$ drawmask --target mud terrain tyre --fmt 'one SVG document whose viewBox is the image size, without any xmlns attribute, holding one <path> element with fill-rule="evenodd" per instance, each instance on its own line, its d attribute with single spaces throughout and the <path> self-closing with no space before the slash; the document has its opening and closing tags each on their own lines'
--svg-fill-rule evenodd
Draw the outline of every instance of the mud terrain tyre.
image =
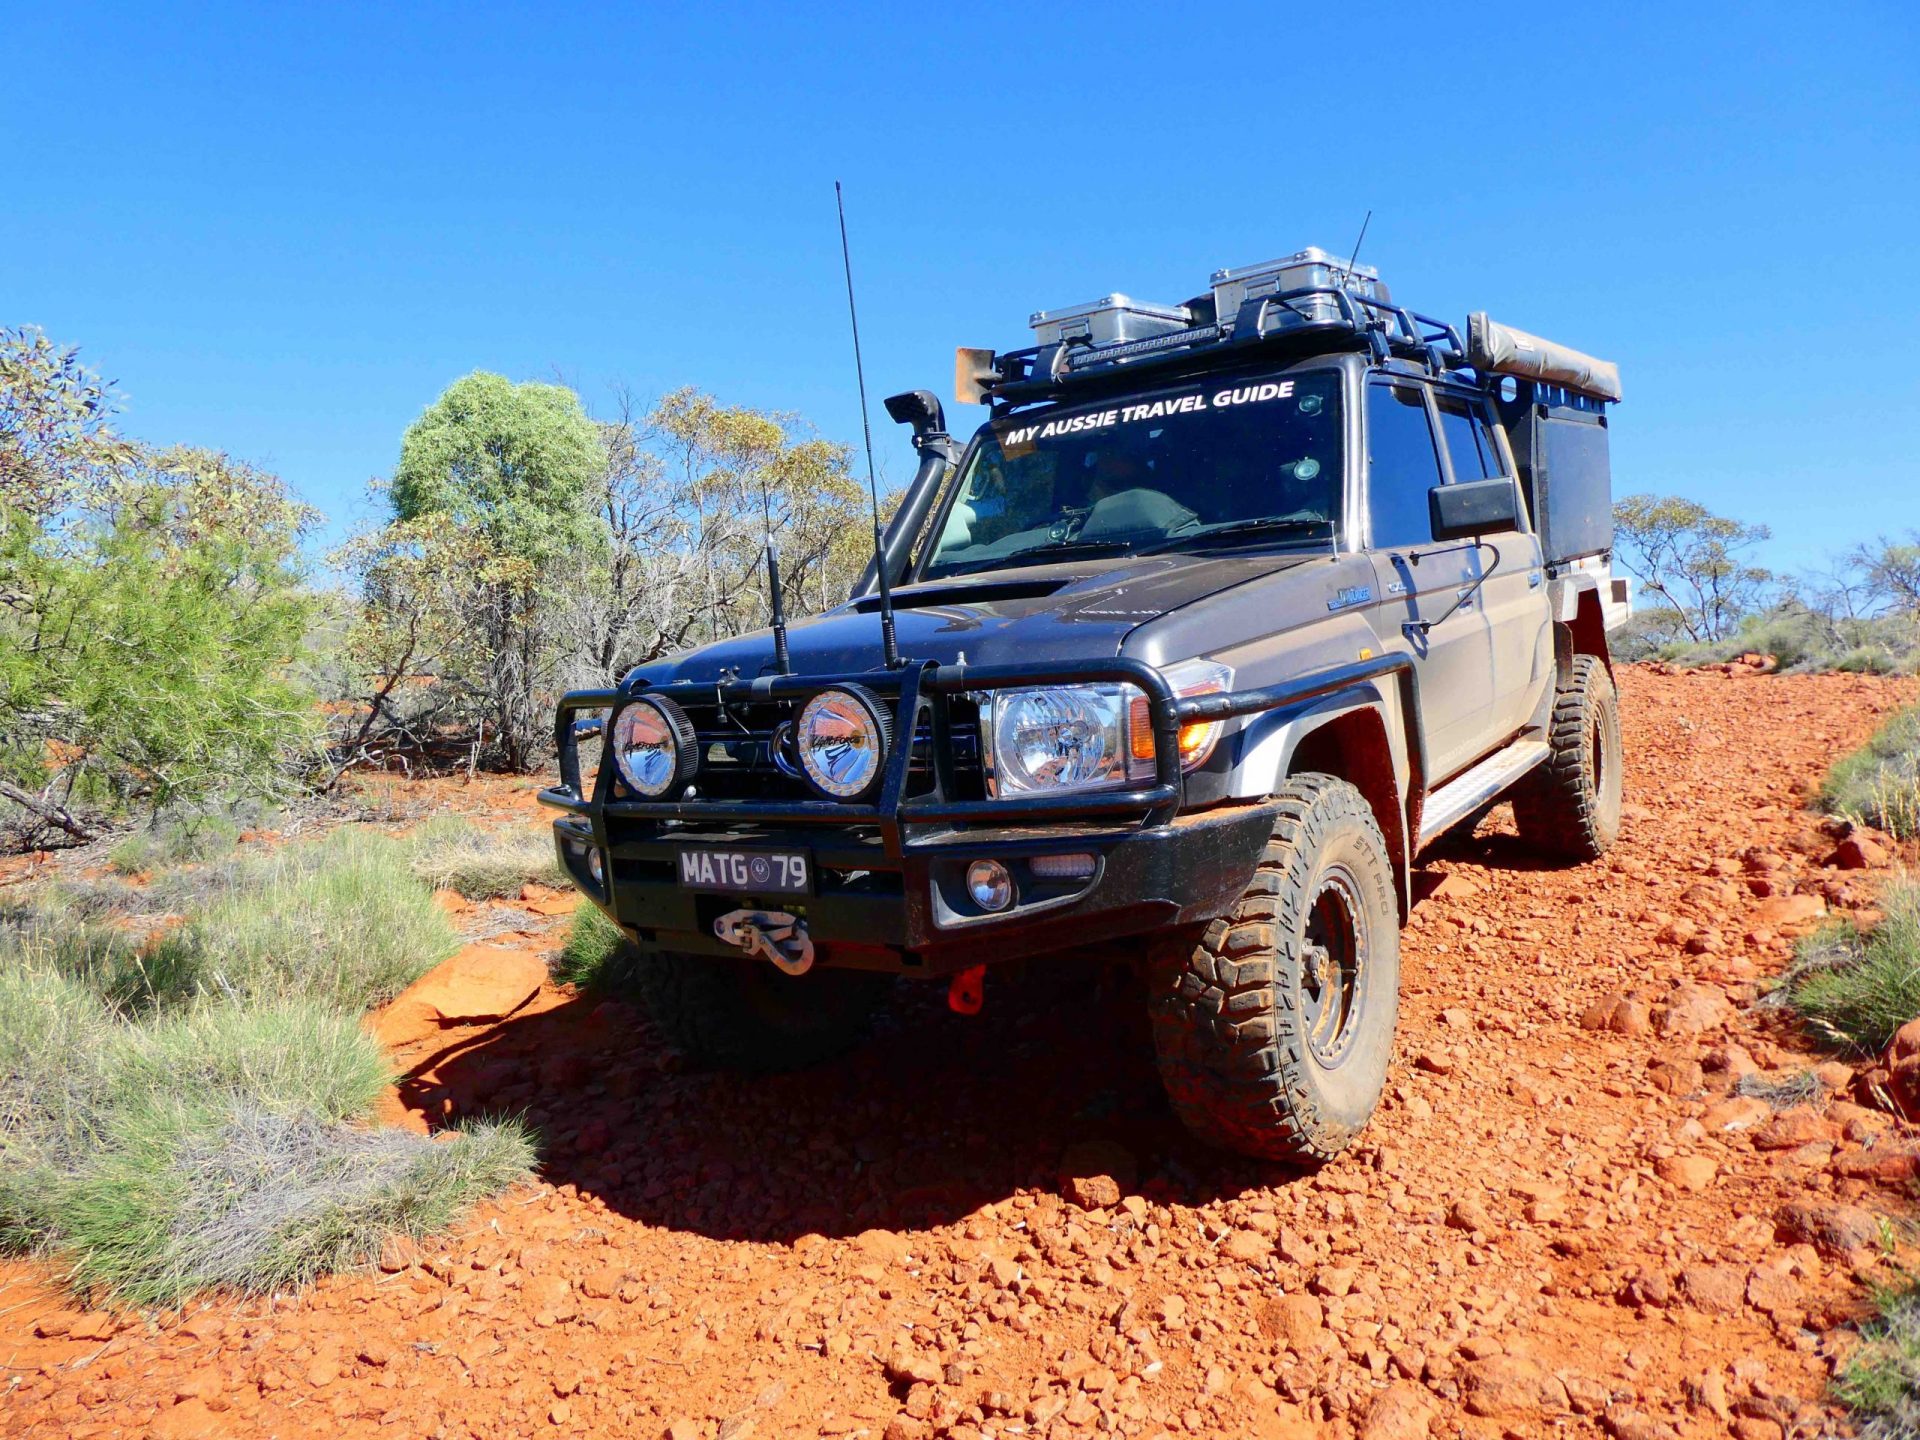
<svg viewBox="0 0 1920 1440">
<path fill-rule="evenodd" d="M 1174 931 L 1155 944 L 1150 961 L 1150 1011 L 1160 1072 L 1173 1110 L 1202 1141 L 1251 1156 L 1307 1164 L 1325 1163 L 1348 1145 L 1372 1114 L 1383 1086 L 1398 1015 L 1399 913 L 1389 852 L 1368 803 L 1354 786 L 1325 774 L 1291 776 L 1275 798 L 1281 803 L 1272 834 L 1249 886 L 1232 910 L 1200 931 Z"/>
<path fill-rule="evenodd" d="M 1622 806 L 1623 756 L 1617 691 L 1602 661 L 1593 655 L 1576 655 L 1567 679 L 1558 686 L 1547 738 L 1551 748 L 1549 759 L 1515 789 L 1512 803 L 1520 837 L 1535 849 L 1579 863 L 1599 859 L 1618 836 Z"/>
<path fill-rule="evenodd" d="M 647 1013 L 664 1038 L 689 1061 L 701 1066 L 766 1073 L 799 1069 L 842 1054 L 865 1037 L 873 1016 L 894 983 L 890 975 L 820 968 L 798 977 L 785 975 L 768 962 L 668 953 L 637 954 L 633 960 L 634 986 Z"/>
</svg>

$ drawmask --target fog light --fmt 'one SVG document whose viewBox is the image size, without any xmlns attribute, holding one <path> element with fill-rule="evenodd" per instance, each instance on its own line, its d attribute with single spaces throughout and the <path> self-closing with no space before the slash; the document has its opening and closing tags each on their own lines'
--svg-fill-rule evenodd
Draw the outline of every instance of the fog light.
<svg viewBox="0 0 1920 1440">
<path fill-rule="evenodd" d="M 1085 879 L 1092 876 L 1096 867 L 1095 856 L 1085 853 L 1033 856 L 1030 862 L 1031 868 L 1036 877 L 1052 879 Z"/>
<path fill-rule="evenodd" d="M 588 868 L 590 876 L 596 885 L 605 885 L 604 863 L 601 851 L 596 847 L 588 850 Z"/>
<path fill-rule="evenodd" d="M 968 868 L 966 880 L 969 895 L 981 909 L 991 912 L 1003 911 L 1011 904 L 1013 897 L 1012 877 L 1005 866 L 996 860 L 975 860 Z"/>
</svg>

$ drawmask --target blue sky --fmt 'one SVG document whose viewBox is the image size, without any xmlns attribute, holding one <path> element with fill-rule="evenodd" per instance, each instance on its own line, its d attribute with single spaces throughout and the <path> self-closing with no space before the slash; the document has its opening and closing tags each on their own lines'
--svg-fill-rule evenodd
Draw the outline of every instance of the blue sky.
<svg viewBox="0 0 1920 1440">
<path fill-rule="evenodd" d="M 690 382 L 735 402 L 799 410 L 833 438 L 859 440 L 831 188 L 845 180 L 882 468 L 903 481 L 912 462 L 878 397 L 917 385 L 948 392 L 955 344 L 1024 344 L 1029 311 L 1117 291 L 1174 302 L 1202 288 L 1210 271 L 1315 244 L 1343 251 L 1371 208 L 1366 251 L 1403 302 L 1456 320 L 1472 308 L 1620 362 L 1628 399 L 1615 416 L 1616 489 L 1682 493 L 1774 529 L 1773 563 L 1804 568 L 1865 535 L 1920 525 L 1920 7 L 1902 3 L 1583 6 L 735 6 L 10 6 L 0 29 L 13 98 L 0 116 L 8 195 L 0 210 L 0 323 L 37 323 L 121 382 L 129 431 L 151 441 L 208 443 L 279 470 L 342 531 L 369 518 L 364 483 L 390 469 L 404 428 L 451 379 L 476 368 L 571 381 L 601 410 L 622 383 L 645 395 Z"/>
</svg>

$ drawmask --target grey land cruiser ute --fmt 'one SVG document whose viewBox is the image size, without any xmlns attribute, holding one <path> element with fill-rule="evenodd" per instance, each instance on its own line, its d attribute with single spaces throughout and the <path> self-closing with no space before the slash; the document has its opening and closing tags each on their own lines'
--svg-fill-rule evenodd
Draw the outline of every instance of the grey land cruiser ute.
<svg viewBox="0 0 1920 1440">
<path fill-rule="evenodd" d="M 556 845 L 574 883 L 630 936 L 644 1001 L 669 1038 L 696 1059 L 762 1069 L 802 1065 L 851 1044 L 896 976 L 947 978 L 963 996 L 984 964 L 1123 939 L 1146 966 L 1158 1060 L 1174 1110 L 1202 1138 L 1251 1155 L 1319 1162 L 1341 1151 L 1367 1121 L 1382 1088 L 1397 1016 L 1398 936 L 1420 847 L 1507 797 L 1527 842 L 1575 863 L 1604 853 L 1619 826 L 1622 746 L 1605 635 L 1626 604 L 1612 576 L 1607 410 L 1620 394 L 1615 367 L 1473 315 L 1467 333 L 1395 305 L 1376 273 L 1314 250 L 1217 274 L 1208 293 L 1177 307 L 1107 300 L 1032 317 L 1038 344 L 1009 353 L 961 350 L 957 388 L 992 414 L 964 448 L 946 435 L 939 401 L 922 390 L 886 402 L 912 433 L 921 462 L 854 597 L 833 612 L 677 655 L 560 702 Z M 601 757 L 584 776 L 580 745 L 595 736 Z"/>
</svg>

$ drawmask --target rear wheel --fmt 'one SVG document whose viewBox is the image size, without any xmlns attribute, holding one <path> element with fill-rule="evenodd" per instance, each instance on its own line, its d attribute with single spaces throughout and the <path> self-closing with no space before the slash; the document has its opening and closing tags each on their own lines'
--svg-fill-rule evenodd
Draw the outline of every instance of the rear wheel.
<svg viewBox="0 0 1920 1440">
<path fill-rule="evenodd" d="M 800 976 L 789 976 L 766 962 L 665 952 L 637 955 L 633 966 L 637 992 L 651 1019 L 677 1051 L 698 1065 L 763 1072 L 799 1069 L 843 1053 L 861 1040 L 892 985 L 891 975 L 818 968 Z"/>
<path fill-rule="evenodd" d="M 1211 1144 L 1261 1158 L 1321 1163 L 1344 1150 L 1370 1117 L 1384 1084 L 1398 1009 L 1398 910 L 1388 849 L 1365 798 L 1352 785 L 1325 774 L 1293 776 L 1277 795 L 1281 811 L 1251 884 L 1231 912 L 1200 931 L 1169 934 L 1153 953 L 1151 1012 L 1160 1071 L 1174 1111 L 1195 1135 Z"/>
<path fill-rule="evenodd" d="M 1578 862 L 1596 860 L 1610 848 L 1619 834 L 1623 794 L 1622 745 L 1617 691 L 1602 661 L 1594 655 L 1576 655 L 1566 680 L 1558 685 L 1548 738 L 1551 749 L 1550 758 L 1517 787 L 1512 796 L 1516 825 L 1522 839 L 1542 851 Z"/>
</svg>

